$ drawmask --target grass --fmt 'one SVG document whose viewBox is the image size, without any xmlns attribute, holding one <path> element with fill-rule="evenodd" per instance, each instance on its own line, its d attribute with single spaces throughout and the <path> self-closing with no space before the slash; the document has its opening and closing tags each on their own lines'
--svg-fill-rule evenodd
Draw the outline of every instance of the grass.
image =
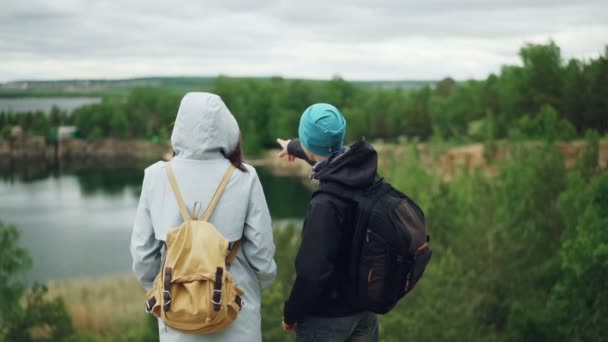
<svg viewBox="0 0 608 342">
<path fill-rule="evenodd" d="M 104 278 L 91 278 L 63 281 L 56 281 L 48 283 L 49 291 L 49 296 L 63 298 L 76 330 L 80 333 L 97 335 L 106 339 L 118 336 L 125 336 L 134 331 L 140 331 L 145 328 L 147 314 L 144 310 L 144 304 L 145 292 L 133 275 L 118 275 Z"/>
</svg>

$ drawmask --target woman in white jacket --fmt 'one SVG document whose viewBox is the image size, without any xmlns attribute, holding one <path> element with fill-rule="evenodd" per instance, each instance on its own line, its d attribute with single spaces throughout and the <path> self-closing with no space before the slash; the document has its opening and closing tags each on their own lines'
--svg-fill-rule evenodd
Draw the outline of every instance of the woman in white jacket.
<svg viewBox="0 0 608 342">
<path fill-rule="evenodd" d="M 206 209 L 230 162 L 237 167 L 209 221 L 232 243 L 243 237 L 243 242 L 235 262 L 228 268 L 235 282 L 245 292 L 243 298 L 245 304 L 236 320 L 224 331 L 207 335 L 187 335 L 177 332 L 166 326 L 159 320 L 160 341 L 261 341 L 261 317 L 260 312 L 261 290 L 270 285 L 276 275 L 276 265 L 274 261 L 275 246 L 273 242 L 271 220 L 264 194 L 256 172 L 252 166 L 242 163 L 240 149 L 240 132 L 237 122 L 218 95 L 206 93 L 188 93 L 182 99 L 172 134 L 171 140 L 175 156 L 170 162 L 186 205 L 190 208 L 197 201 Z M 181 225 L 182 219 L 178 206 L 165 172 L 163 162 L 158 162 L 145 169 L 140 200 L 132 233 L 131 250 L 133 261 L 133 270 L 146 291 L 150 290 L 161 265 L 162 244 L 169 229 Z"/>
</svg>

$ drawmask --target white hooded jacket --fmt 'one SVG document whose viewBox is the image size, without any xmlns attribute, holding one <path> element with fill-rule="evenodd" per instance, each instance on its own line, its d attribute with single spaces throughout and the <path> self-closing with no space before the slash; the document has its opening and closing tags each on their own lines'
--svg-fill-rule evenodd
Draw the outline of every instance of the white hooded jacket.
<svg viewBox="0 0 608 342">
<path fill-rule="evenodd" d="M 271 220 L 265 197 L 255 169 L 245 163 L 247 173 L 236 169 L 209 221 L 231 242 L 237 241 L 243 236 L 243 243 L 236 260 L 229 270 L 238 286 L 244 290 L 244 306 L 236 321 L 224 331 L 208 335 L 185 335 L 168 328 L 159 320 L 160 341 L 261 341 L 261 318 L 260 314 L 261 290 L 270 285 L 276 275 L 276 265 L 274 259 L 275 246 L 273 240 Z M 224 156 L 233 151 L 239 140 L 239 128 L 237 122 L 218 95 L 206 93 L 187 93 L 181 102 L 171 138 L 172 146 L 177 155 L 170 161 L 183 197 L 191 215 L 193 205 L 197 200 L 205 210 L 229 164 Z M 161 267 L 161 247 L 168 230 L 179 225 L 183 220 L 165 172 L 163 162 L 158 162 L 146 168 L 139 205 L 132 232 L 131 251 L 133 262 L 133 270 L 147 292 L 151 289 L 153 282 Z"/>
</svg>

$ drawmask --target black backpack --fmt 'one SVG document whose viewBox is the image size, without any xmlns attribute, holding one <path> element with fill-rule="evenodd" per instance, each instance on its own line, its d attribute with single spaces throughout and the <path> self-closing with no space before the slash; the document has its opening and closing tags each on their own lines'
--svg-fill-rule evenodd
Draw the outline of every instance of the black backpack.
<svg viewBox="0 0 608 342">
<path fill-rule="evenodd" d="M 401 298 L 411 291 L 422 276 L 432 254 L 429 244 L 431 239 L 426 230 L 424 213 L 415 202 L 380 178 L 371 187 L 360 191 L 347 191 L 330 183 L 322 185 L 320 190 L 356 203 L 357 208 L 348 273 L 349 282 L 355 286 L 349 286 L 351 292 L 347 294 L 356 308 L 383 314 L 391 310 Z"/>
</svg>

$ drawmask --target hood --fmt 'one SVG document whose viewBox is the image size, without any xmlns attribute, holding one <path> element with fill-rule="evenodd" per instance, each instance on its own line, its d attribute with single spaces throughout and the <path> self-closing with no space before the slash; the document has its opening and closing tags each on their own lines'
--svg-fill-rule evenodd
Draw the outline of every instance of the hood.
<svg viewBox="0 0 608 342">
<path fill-rule="evenodd" d="M 322 188 L 324 182 L 330 182 L 344 187 L 360 189 L 371 186 L 374 182 L 377 172 L 377 154 L 373 147 L 363 137 L 342 153 L 336 154 L 314 166 L 314 177 L 320 180 Z"/>
<path fill-rule="evenodd" d="M 185 95 L 181 101 L 171 137 L 172 147 L 178 157 L 189 159 L 210 159 L 226 155 L 234 151 L 239 140 L 240 131 L 237 122 L 220 97 L 214 94 L 201 92 L 190 92 Z"/>
</svg>

